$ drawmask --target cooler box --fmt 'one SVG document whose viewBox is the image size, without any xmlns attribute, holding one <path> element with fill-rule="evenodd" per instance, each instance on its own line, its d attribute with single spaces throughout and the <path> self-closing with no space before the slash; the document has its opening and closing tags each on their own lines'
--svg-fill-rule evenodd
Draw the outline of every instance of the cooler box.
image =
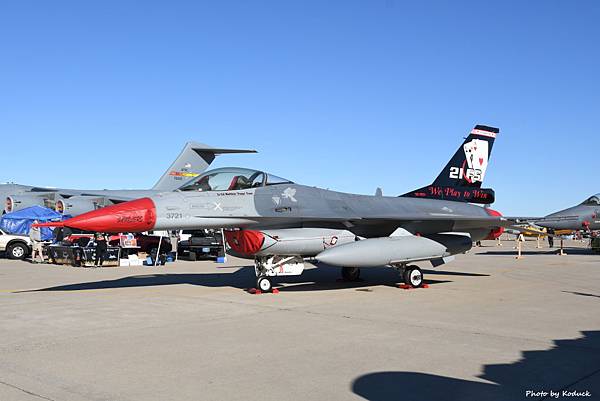
<svg viewBox="0 0 600 401">
<path fill-rule="evenodd" d="M 130 267 L 131 266 L 141 266 L 143 265 L 143 261 L 136 255 L 129 255 L 128 258 Z"/>
</svg>

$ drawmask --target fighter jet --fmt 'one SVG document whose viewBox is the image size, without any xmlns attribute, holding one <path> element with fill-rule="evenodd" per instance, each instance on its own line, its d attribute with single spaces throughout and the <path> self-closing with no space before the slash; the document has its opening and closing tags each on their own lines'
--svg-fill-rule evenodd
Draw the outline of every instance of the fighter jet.
<svg viewBox="0 0 600 401">
<path fill-rule="evenodd" d="M 532 220 L 536 225 L 555 230 L 569 230 L 576 231 L 581 230 L 588 231 L 600 229 L 600 193 L 588 198 L 580 204 L 554 213 L 548 215 L 543 218 Z"/>
<path fill-rule="evenodd" d="M 238 168 L 224 168 L 207 171 L 174 192 L 162 193 L 92 211 L 60 223 L 68 227 L 95 232 L 140 232 L 154 230 L 216 228 L 226 228 L 227 242 L 235 253 L 254 258 L 258 289 L 265 291 L 272 289 L 272 277 L 301 274 L 306 260 L 342 267 L 342 275 L 348 279 L 358 278 L 361 267 L 390 266 L 398 270 L 406 284 L 417 288 L 424 283 L 421 268 L 409 263 L 428 260 L 435 266 L 448 262 L 456 254 L 470 250 L 472 242 L 501 235 L 503 227 L 513 224 L 494 210 L 476 205 L 472 202 L 490 203 L 494 191 L 481 189 L 493 142 L 499 132 L 497 128 L 478 125 L 471 132 L 450 162 L 431 185 L 398 197 L 379 194 L 374 196 L 344 193 L 297 184 L 289 180 L 261 171 Z"/>
<path fill-rule="evenodd" d="M 200 175 L 210 165 L 217 155 L 228 153 L 254 153 L 256 150 L 226 149 L 214 148 L 204 144 L 195 142 L 188 142 L 180 154 L 154 186 L 147 190 L 92 190 L 62 189 L 14 184 L 0 184 L 0 197 L 6 201 L 3 214 L 12 212 L 35 205 L 50 207 L 65 215 L 74 216 L 105 206 L 156 194 L 160 192 L 175 190 L 187 181 Z"/>
</svg>

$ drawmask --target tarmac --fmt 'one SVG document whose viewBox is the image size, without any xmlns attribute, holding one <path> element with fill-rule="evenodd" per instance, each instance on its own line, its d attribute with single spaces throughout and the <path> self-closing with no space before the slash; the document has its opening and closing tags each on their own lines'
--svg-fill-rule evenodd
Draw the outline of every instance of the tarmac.
<svg viewBox="0 0 600 401">
<path fill-rule="evenodd" d="M 566 243 L 568 256 L 559 256 L 547 248 L 536 249 L 534 240 L 525 244 L 524 259 L 516 260 L 512 240 L 499 247 L 490 241 L 436 270 L 422 263 L 429 288 L 404 290 L 396 287 L 399 277 L 392 268 L 363 269 L 360 283 L 338 282 L 339 269 L 326 266 L 308 268 L 301 277 L 281 277 L 278 294 L 251 295 L 245 290 L 256 282 L 250 261 L 228 257 L 227 264 L 179 261 L 163 267 L 74 268 L 0 259 L 0 400 L 279 400 L 473 400 L 600 399 L 600 256 L 572 241 Z"/>
</svg>

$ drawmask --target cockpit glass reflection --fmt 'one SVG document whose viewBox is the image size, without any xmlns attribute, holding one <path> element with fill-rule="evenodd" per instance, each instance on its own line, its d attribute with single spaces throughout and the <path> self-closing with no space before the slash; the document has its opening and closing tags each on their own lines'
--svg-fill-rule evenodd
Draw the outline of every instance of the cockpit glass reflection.
<svg viewBox="0 0 600 401">
<path fill-rule="evenodd" d="M 208 171 L 196 178 L 183 185 L 180 189 L 182 191 L 215 191 L 242 190 L 270 185 L 287 184 L 293 183 L 288 180 L 256 170 L 241 168 L 221 168 Z"/>
</svg>

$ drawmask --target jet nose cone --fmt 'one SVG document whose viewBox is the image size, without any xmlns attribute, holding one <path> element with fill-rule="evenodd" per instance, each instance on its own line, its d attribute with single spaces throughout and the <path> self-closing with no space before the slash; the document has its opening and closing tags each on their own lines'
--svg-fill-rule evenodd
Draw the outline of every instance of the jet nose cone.
<svg viewBox="0 0 600 401">
<path fill-rule="evenodd" d="M 136 200 L 125 202 L 82 214 L 73 218 L 63 221 L 65 226 L 86 231 L 111 233 L 126 232 L 141 232 L 150 230 L 155 226 L 156 220 L 156 208 L 154 202 L 149 198 L 142 198 Z"/>
</svg>

